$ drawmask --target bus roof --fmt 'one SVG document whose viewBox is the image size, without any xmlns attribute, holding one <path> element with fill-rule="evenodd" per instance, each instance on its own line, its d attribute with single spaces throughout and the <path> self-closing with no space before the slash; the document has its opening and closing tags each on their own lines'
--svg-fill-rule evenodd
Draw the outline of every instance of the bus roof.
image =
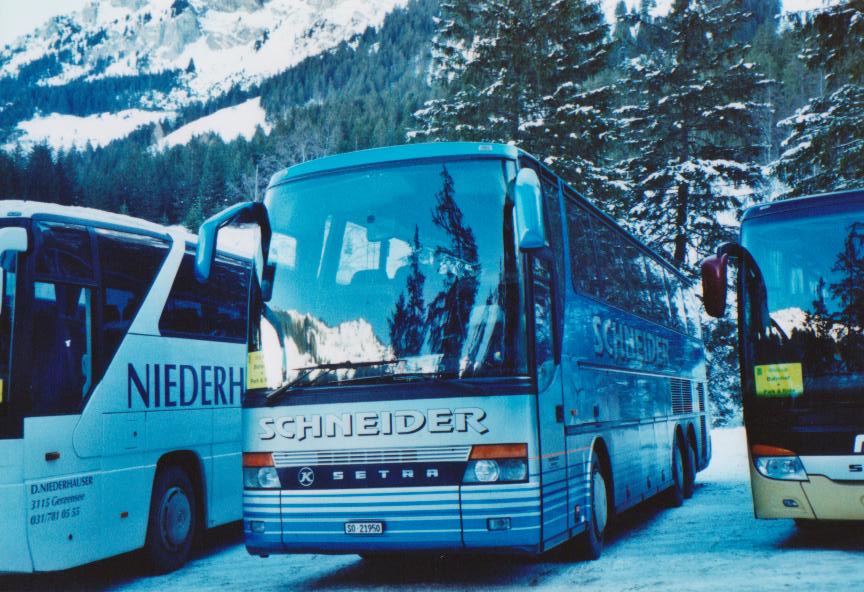
<svg viewBox="0 0 864 592">
<path fill-rule="evenodd" d="M 42 202 L 18 200 L 1 200 L 0 205 L 0 218 L 42 218 L 63 219 L 82 223 L 86 225 L 101 225 L 128 229 L 134 231 L 165 235 L 175 229 L 130 216 L 118 214 L 96 209 L 76 206 L 67 206 Z M 187 242 L 193 242 L 197 240 L 194 234 L 176 226 L 176 230 L 187 233 Z"/>
<path fill-rule="evenodd" d="M 413 144 L 363 150 L 325 157 L 289 167 L 273 175 L 270 182 L 271 186 L 301 177 L 343 169 L 383 163 L 434 158 L 453 157 L 502 158 L 515 160 L 523 152 L 516 147 L 502 144 L 463 142 L 441 142 L 437 143 Z"/>
<path fill-rule="evenodd" d="M 864 206 L 864 188 L 799 197 L 756 205 L 747 209 L 742 216 L 742 223 L 751 219 L 783 213 L 796 212 L 801 215 L 806 215 L 808 210 L 829 208 L 842 205 L 857 204 Z"/>
</svg>

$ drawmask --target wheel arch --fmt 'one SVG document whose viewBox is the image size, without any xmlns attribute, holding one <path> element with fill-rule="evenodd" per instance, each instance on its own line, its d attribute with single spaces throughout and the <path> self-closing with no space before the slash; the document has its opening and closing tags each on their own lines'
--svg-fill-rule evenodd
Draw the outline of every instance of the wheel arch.
<svg viewBox="0 0 864 592">
<path fill-rule="evenodd" d="M 605 441 L 602 437 L 598 436 L 592 441 L 590 459 L 595 453 L 604 472 L 607 482 L 607 487 L 608 507 L 614 512 L 616 508 L 615 501 L 615 478 L 611 461 L 611 456 L 609 452 L 608 447 Z"/>
</svg>

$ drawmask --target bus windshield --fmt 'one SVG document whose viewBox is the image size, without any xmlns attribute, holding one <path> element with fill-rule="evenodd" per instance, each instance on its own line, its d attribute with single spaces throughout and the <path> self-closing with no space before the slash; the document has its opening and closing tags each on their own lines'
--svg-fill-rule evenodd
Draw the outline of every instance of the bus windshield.
<svg viewBox="0 0 864 592">
<path fill-rule="evenodd" d="M 271 189 L 266 199 L 274 232 L 269 257 L 276 267 L 272 297 L 265 309 L 262 332 L 268 371 L 275 358 L 267 343 L 276 344 L 283 373 L 277 383 L 303 386 L 417 379 L 524 375 L 526 370 L 518 267 L 505 161 L 497 160 L 437 160 L 344 170 L 289 182 Z"/>
<path fill-rule="evenodd" d="M 864 244 L 864 216 L 858 211 L 794 219 L 757 218 L 743 226 L 744 246 L 750 251 L 764 279 L 770 326 L 750 327 L 754 366 L 777 364 L 801 364 L 803 392 L 787 393 L 802 403 L 828 402 L 851 399 L 864 404 Z"/>
</svg>

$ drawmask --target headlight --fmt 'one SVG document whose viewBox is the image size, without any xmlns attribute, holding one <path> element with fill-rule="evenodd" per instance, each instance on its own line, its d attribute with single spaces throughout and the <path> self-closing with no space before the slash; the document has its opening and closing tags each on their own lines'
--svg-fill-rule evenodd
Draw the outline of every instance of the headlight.
<svg viewBox="0 0 864 592">
<path fill-rule="evenodd" d="M 807 481 L 807 476 L 802 463 L 797 456 L 789 456 L 787 457 L 758 457 L 754 460 L 757 471 L 764 476 L 773 479 L 784 480 Z"/>
<path fill-rule="evenodd" d="M 281 484 L 276 469 L 272 467 L 247 467 L 243 469 L 244 483 L 244 488 L 251 489 L 281 489 Z"/>
<path fill-rule="evenodd" d="M 281 484 L 272 459 L 272 453 L 266 452 L 243 452 L 243 476 L 244 488 L 251 489 L 281 489 Z"/>
<path fill-rule="evenodd" d="M 488 483 L 506 483 L 523 482 L 528 479 L 527 444 L 506 444 L 504 445 L 482 445 L 474 446 L 463 477 L 463 483 L 469 484 Z"/>
<path fill-rule="evenodd" d="M 493 482 L 498 481 L 500 472 L 498 462 L 494 460 L 481 460 L 474 462 L 473 472 L 475 477 L 478 482 Z"/>
</svg>

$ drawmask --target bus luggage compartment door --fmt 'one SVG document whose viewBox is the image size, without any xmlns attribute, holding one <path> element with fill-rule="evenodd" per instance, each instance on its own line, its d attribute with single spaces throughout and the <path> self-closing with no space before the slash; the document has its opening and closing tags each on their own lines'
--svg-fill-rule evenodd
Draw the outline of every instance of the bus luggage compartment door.
<svg viewBox="0 0 864 592">
<path fill-rule="evenodd" d="M 28 418 L 25 422 L 24 479 L 28 537 L 35 571 L 64 569 L 84 564 L 102 557 L 102 549 L 99 543 L 102 534 L 101 495 L 102 482 L 98 475 L 99 459 L 82 459 L 75 453 L 72 435 L 80 416 L 56 416 L 50 417 Z"/>
</svg>

